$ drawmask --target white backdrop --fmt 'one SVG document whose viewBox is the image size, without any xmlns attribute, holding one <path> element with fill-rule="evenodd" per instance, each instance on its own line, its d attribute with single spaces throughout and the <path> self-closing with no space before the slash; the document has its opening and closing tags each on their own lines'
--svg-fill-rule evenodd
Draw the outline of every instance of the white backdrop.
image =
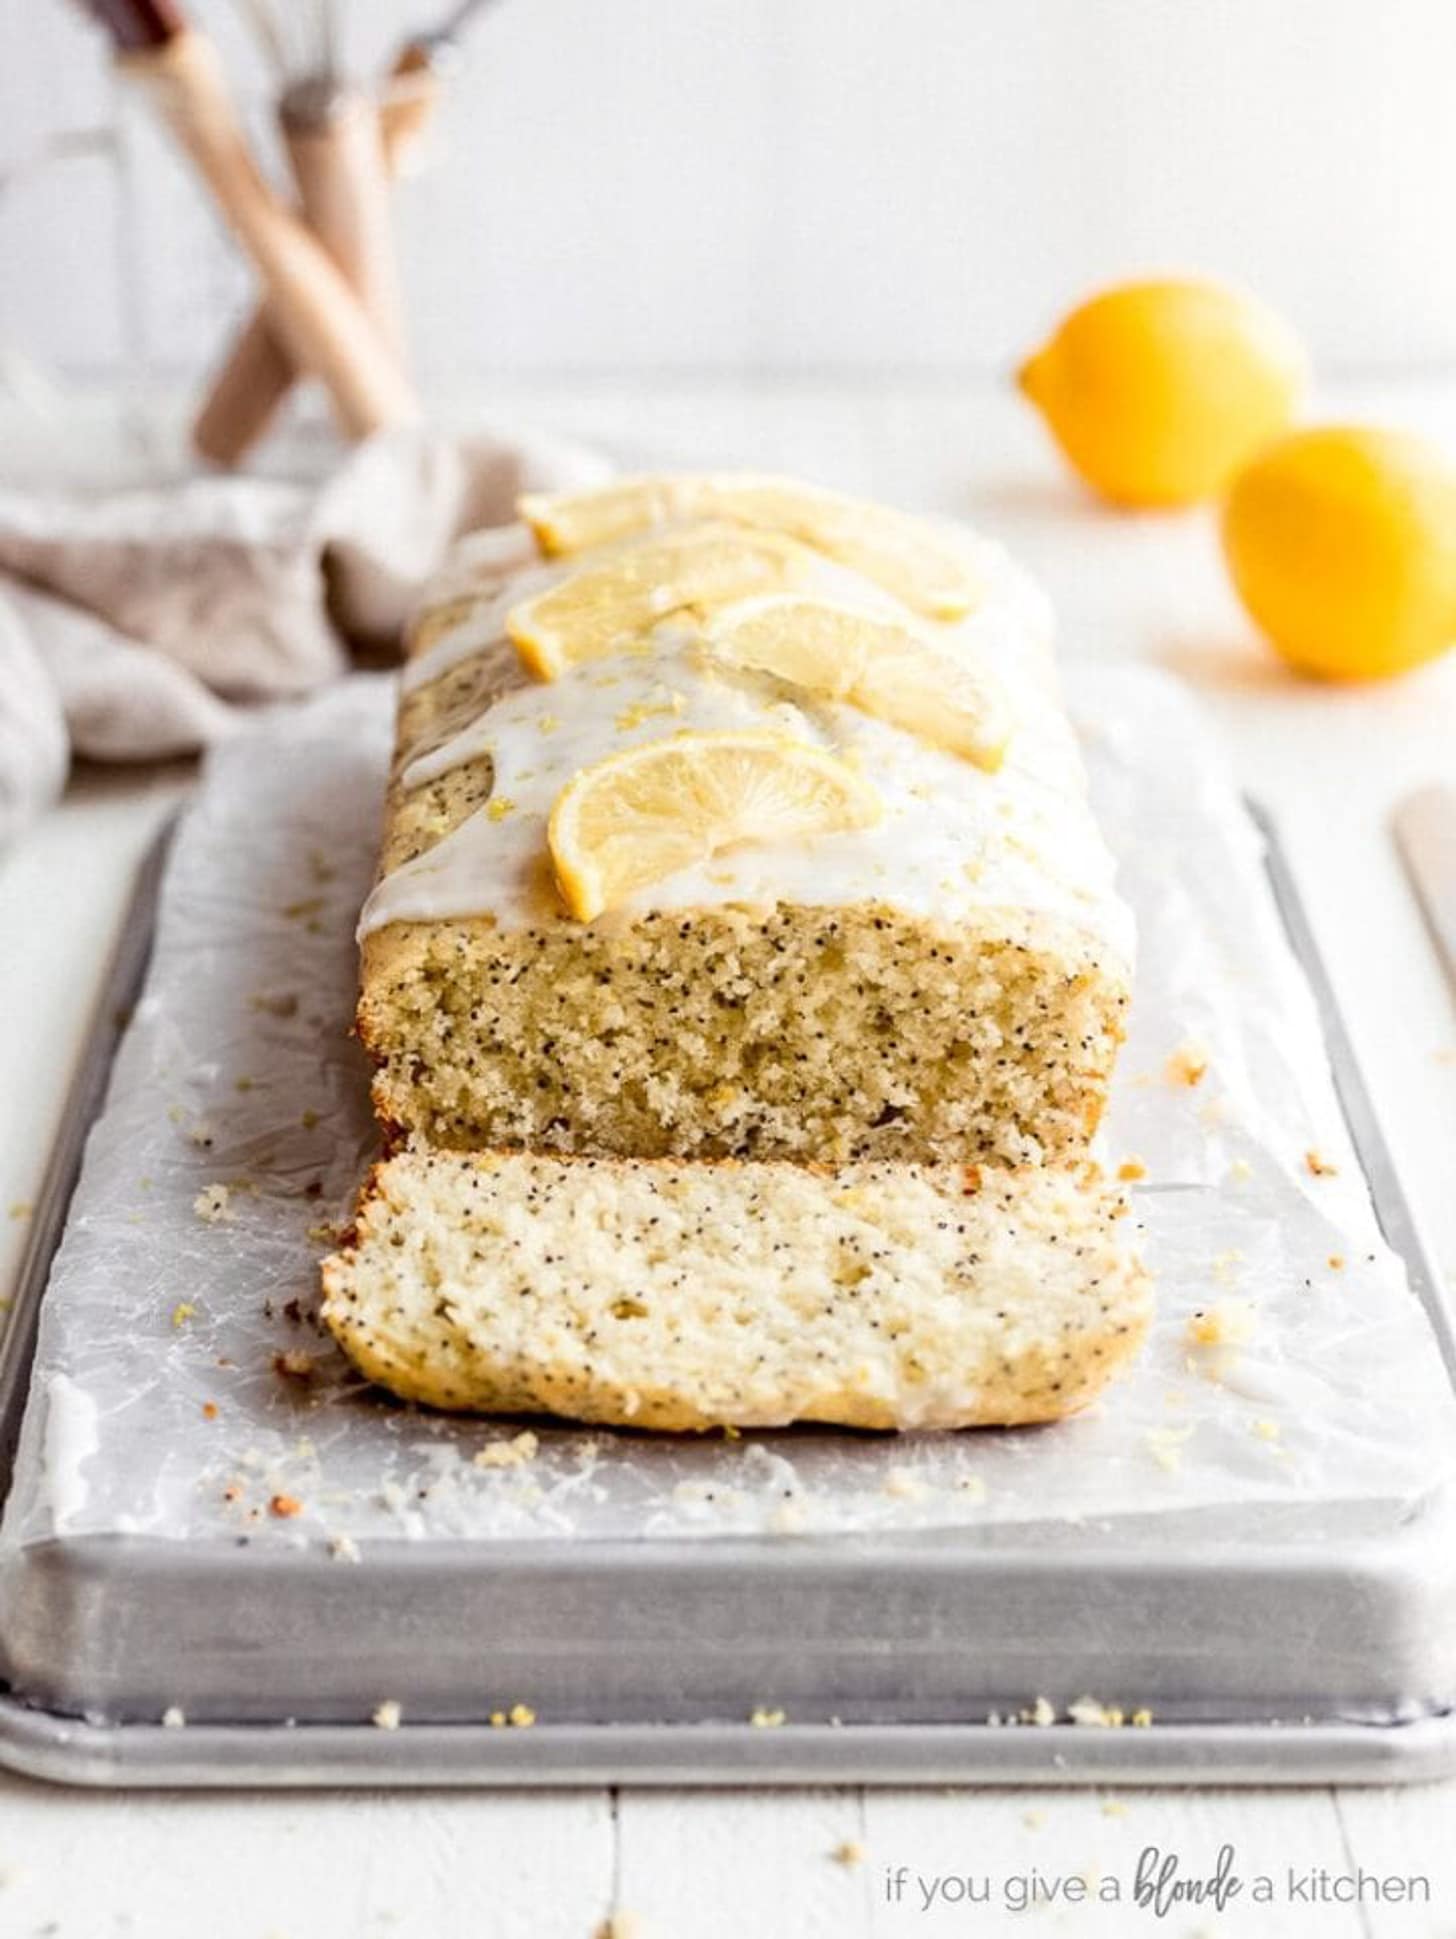
<svg viewBox="0 0 1456 1939">
<path fill-rule="evenodd" d="M 1456 114 L 1456 4 L 1451 0 L 505 0 L 482 20 L 440 131 L 440 164 L 399 196 L 414 346 L 435 383 L 541 371 L 977 370 L 1005 366 L 1067 301 L 1093 282 L 1151 266 L 1201 266 L 1247 280 L 1292 315 L 1329 370 L 1456 362 Z M 65 0 L 0 0 L 0 168 L 15 167 L 61 130 L 100 128 L 110 148 L 48 163 L 0 189 L 0 347 L 70 370 L 168 375 L 207 364 L 248 289 L 205 208 L 139 110 L 120 106 L 98 35 Z M 354 56 L 372 66 L 445 0 L 341 0 Z M 192 0 L 235 55 L 246 47 L 231 0 Z"/>
</svg>

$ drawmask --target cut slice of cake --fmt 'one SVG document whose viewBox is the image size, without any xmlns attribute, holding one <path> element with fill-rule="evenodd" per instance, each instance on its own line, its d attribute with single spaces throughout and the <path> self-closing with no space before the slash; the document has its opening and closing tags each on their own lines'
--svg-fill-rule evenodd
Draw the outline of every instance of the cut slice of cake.
<svg viewBox="0 0 1456 1939">
<path fill-rule="evenodd" d="M 998 1171 L 989 1168 L 563 1159 L 531 1154 L 451 1153 L 415 1148 L 379 1165 L 365 1188 L 350 1244 L 324 1266 L 324 1320 L 362 1371 L 403 1397 L 447 1409 L 542 1414 L 661 1430 L 778 1426 L 804 1420 L 878 1429 L 946 1428 L 1050 1421 L 1084 1406 L 1138 1347 L 1149 1319 L 1149 1284 L 1122 1237 L 1126 1200 L 1089 1165 Z"/>
</svg>

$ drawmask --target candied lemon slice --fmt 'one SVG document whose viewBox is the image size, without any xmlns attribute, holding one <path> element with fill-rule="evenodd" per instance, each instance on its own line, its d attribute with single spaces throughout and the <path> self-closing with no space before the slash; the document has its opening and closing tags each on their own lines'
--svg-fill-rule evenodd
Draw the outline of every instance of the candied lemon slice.
<svg viewBox="0 0 1456 1939">
<path fill-rule="evenodd" d="M 923 615 L 946 621 L 962 617 L 976 606 L 981 592 L 974 565 L 963 548 L 920 519 L 824 488 L 787 479 L 749 474 L 692 475 L 628 478 L 590 492 L 524 496 L 517 507 L 548 555 L 572 554 L 631 534 L 693 518 L 725 519 L 789 534 L 881 586 Z"/>
<path fill-rule="evenodd" d="M 557 798 L 548 826 L 548 841 L 557 883 L 571 915 L 588 922 L 636 890 L 738 844 L 787 842 L 875 825 L 882 811 L 875 791 L 841 760 L 810 743 L 767 730 L 685 732 L 609 757 L 576 775 Z"/>
<path fill-rule="evenodd" d="M 842 701 L 870 715 L 911 732 L 928 745 L 953 752 L 992 773 L 1001 766 L 1011 730 L 1009 707 L 1002 683 L 993 671 L 946 650 L 915 626 L 814 597 L 785 594 L 745 599 L 721 608 L 705 622 L 705 640 L 716 657 L 738 666 L 763 670 L 826 698 Z"/>
<path fill-rule="evenodd" d="M 540 679 L 551 680 L 570 667 L 635 645 L 650 651 L 647 633 L 654 624 L 687 607 L 704 608 L 753 593 L 806 585 L 820 568 L 812 551 L 779 532 L 752 530 L 732 523 L 711 522 L 684 527 L 638 543 L 613 548 L 608 555 L 511 608 L 505 629 L 528 669 Z"/>
</svg>

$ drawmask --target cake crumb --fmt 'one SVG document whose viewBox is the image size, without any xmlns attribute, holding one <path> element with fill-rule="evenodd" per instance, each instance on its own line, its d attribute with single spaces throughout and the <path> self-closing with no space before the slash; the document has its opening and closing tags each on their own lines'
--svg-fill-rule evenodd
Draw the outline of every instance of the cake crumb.
<svg viewBox="0 0 1456 1939">
<path fill-rule="evenodd" d="M 496 1441 L 477 1451 L 473 1457 L 473 1465 L 482 1469 L 503 1469 L 522 1465 L 534 1459 L 539 1450 L 539 1438 L 531 1430 L 524 1430 L 508 1441 Z"/>
<path fill-rule="evenodd" d="M 172 1705 L 166 1708 L 162 1714 L 161 1719 L 161 1726 L 168 1729 L 179 1729 L 186 1726 L 186 1718 L 184 1710 L 180 1706 Z"/>
<path fill-rule="evenodd" d="M 640 1939 L 641 1925 L 637 1915 L 627 1910 L 614 1910 L 597 1929 L 596 1939 Z"/>
<path fill-rule="evenodd" d="M 180 1329 L 196 1315 L 196 1307 L 190 1302 L 180 1301 L 173 1308 L 170 1317 L 170 1323 L 174 1329 Z"/>
<path fill-rule="evenodd" d="M 402 1708 L 399 1702 L 391 1699 L 381 1702 L 372 1714 L 372 1723 L 381 1730 L 393 1731 L 399 1729 L 402 1718 Z"/>
<path fill-rule="evenodd" d="M 297 1498 L 287 1493 L 277 1493 L 272 1496 L 269 1503 L 270 1513 L 277 1518 L 284 1519 L 294 1518 L 303 1513 L 303 1503 Z"/>
<path fill-rule="evenodd" d="M 842 1842 L 831 1853 L 832 1860 L 848 1869 L 861 1865 L 865 1856 L 864 1846 L 858 1841 L 850 1839 Z"/>
<path fill-rule="evenodd" d="M 1124 1182 L 1134 1182 L 1144 1179 L 1147 1174 L 1146 1165 L 1140 1158 L 1130 1157 L 1119 1165 L 1117 1175 L 1118 1180 Z"/>
<path fill-rule="evenodd" d="M 517 803 L 510 797 L 498 796 L 491 798 L 485 810 L 488 821 L 499 823 L 516 811 Z"/>
<path fill-rule="evenodd" d="M 1320 1149 L 1312 1147 L 1305 1152 L 1305 1165 L 1311 1175 L 1318 1178 L 1338 1175 L 1338 1167 L 1321 1153 Z"/>
<path fill-rule="evenodd" d="M 201 1413 L 204 1420 L 215 1421 L 219 1416 L 219 1410 L 217 1404 L 211 1400 L 206 1400 L 201 1405 Z"/>
<path fill-rule="evenodd" d="M 215 1224 L 230 1222 L 235 1218 L 230 1189 L 226 1184 L 216 1182 L 205 1187 L 193 1201 L 193 1211 L 204 1223 Z"/>
<path fill-rule="evenodd" d="M 291 1348 L 274 1354 L 272 1363 L 274 1371 L 281 1377 L 303 1381 L 311 1380 L 315 1370 L 314 1356 L 304 1348 Z"/>
<path fill-rule="evenodd" d="M 356 1541 L 348 1534 L 338 1534 L 331 1539 L 328 1552 L 332 1560 L 348 1564 L 359 1564 L 362 1559 L 360 1550 Z"/>
<path fill-rule="evenodd" d="M 1056 1721 L 1056 1712 L 1050 1701 L 1043 1696 L 1038 1696 L 1030 1709 L 1023 1710 L 1020 1714 L 1021 1721 L 1043 1728 L 1053 1725 Z"/>
<path fill-rule="evenodd" d="M 1194 1311 L 1187 1323 L 1187 1337 L 1192 1344 L 1202 1347 L 1244 1346 L 1254 1337 L 1257 1327 L 1255 1308 L 1249 1300 L 1230 1297 Z"/>
<path fill-rule="evenodd" d="M 1162 1428 L 1149 1431 L 1144 1437 L 1144 1444 L 1159 1466 L 1169 1473 L 1176 1473 L 1182 1469 L 1182 1446 L 1195 1432 L 1192 1426 L 1179 1428 Z"/>
<path fill-rule="evenodd" d="M 1346 1261 L 1343 1255 L 1336 1253 L 1331 1253 L 1327 1259 L 1327 1265 L 1330 1270 L 1337 1272 L 1344 1270 Z"/>
<path fill-rule="evenodd" d="M 749 1721 L 754 1728 L 776 1728 L 784 1724 L 787 1715 L 783 1709 L 764 1706 L 758 1706 L 752 1711 Z"/>
<path fill-rule="evenodd" d="M 1213 1276 L 1221 1286 L 1228 1286 L 1235 1283 L 1244 1260 L 1244 1254 L 1240 1249 L 1230 1248 L 1216 1255 L 1212 1262 Z"/>
<path fill-rule="evenodd" d="M 1165 1067 L 1167 1078 L 1172 1083 L 1192 1087 L 1201 1083 L 1207 1072 L 1209 1065 L 1208 1053 L 1200 1046 L 1192 1043 L 1185 1043 L 1177 1048 L 1170 1056 Z"/>
<path fill-rule="evenodd" d="M 1091 1696 L 1083 1696 L 1074 1701 L 1068 1708 L 1068 1715 L 1075 1726 L 1116 1729 L 1122 1728 L 1126 1720 L 1124 1710 L 1115 1706 L 1107 1706 Z"/>
<path fill-rule="evenodd" d="M 1143 1706 L 1133 1711 L 1130 1719 L 1131 1725 L 1135 1728 L 1149 1728 L 1153 1722 L 1153 1713 L 1150 1708 Z"/>
<path fill-rule="evenodd" d="M 537 1722 L 536 1712 L 524 1702 L 516 1702 L 508 1714 L 509 1725 L 516 1728 L 529 1728 Z"/>
<path fill-rule="evenodd" d="M 1121 1818 L 1128 1815 L 1128 1806 L 1120 1800 L 1114 1799 L 1105 1799 L 1101 1805 L 1101 1812 L 1104 1817 L 1111 1818 Z"/>
</svg>

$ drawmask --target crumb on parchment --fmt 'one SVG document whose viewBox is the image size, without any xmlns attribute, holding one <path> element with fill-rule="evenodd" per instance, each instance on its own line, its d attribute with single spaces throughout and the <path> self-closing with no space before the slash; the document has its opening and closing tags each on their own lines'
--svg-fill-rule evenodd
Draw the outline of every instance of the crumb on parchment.
<svg viewBox="0 0 1456 1939">
<path fill-rule="evenodd" d="M 170 1323 L 174 1329 L 179 1330 L 187 1324 L 196 1314 L 196 1307 L 191 1302 L 180 1301 L 173 1307 L 170 1317 Z"/>
<path fill-rule="evenodd" d="M 1051 1727 L 1056 1721 L 1056 1712 L 1054 1706 L 1043 1696 L 1038 1696 L 1032 1706 L 1020 1712 L 1020 1721 L 1042 1728 Z"/>
<path fill-rule="evenodd" d="M 751 1726 L 758 1728 L 776 1728 L 784 1724 L 786 1717 L 785 1711 L 781 1708 L 765 1706 L 757 1706 L 752 1712 L 749 1719 Z"/>
<path fill-rule="evenodd" d="M 835 1862 L 847 1868 L 853 1868 L 862 1863 L 865 1857 L 865 1848 L 859 1840 L 847 1839 L 836 1846 L 830 1855 Z"/>
<path fill-rule="evenodd" d="M 1140 1181 L 1147 1176 L 1146 1164 L 1138 1157 L 1129 1157 L 1119 1165 L 1116 1176 L 1119 1181 L 1128 1183 Z"/>
<path fill-rule="evenodd" d="M 348 1534 L 337 1534 L 330 1540 L 328 1550 L 331 1559 L 345 1564 L 360 1564 L 362 1557 L 357 1542 Z"/>
<path fill-rule="evenodd" d="M 371 1722 L 378 1728 L 390 1731 L 397 1730 L 400 1726 L 402 1718 L 402 1707 L 398 1701 L 390 1699 L 380 1703 L 372 1714 Z"/>
<path fill-rule="evenodd" d="M 275 1517 L 281 1519 L 295 1518 L 303 1513 L 303 1504 L 297 1497 L 284 1493 L 276 1493 L 270 1498 L 269 1511 Z"/>
<path fill-rule="evenodd" d="M 1305 1152 L 1304 1161 L 1308 1172 L 1315 1177 L 1326 1177 L 1338 1175 L 1338 1167 L 1317 1148 L 1312 1147 Z"/>
<path fill-rule="evenodd" d="M 594 1939 L 641 1939 L 642 1928 L 636 1913 L 623 1909 L 617 1909 L 610 1913 L 597 1929 Z"/>
<path fill-rule="evenodd" d="M 1203 1047 L 1195 1043 L 1185 1042 L 1171 1053 L 1165 1066 L 1165 1072 L 1169 1082 L 1190 1087 L 1198 1086 L 1205 1076 L 1209 1067 L 1209 1055 Z"/>
<path fill-rule="evenodd" d="M 181 1706 L 171 1705 L 166 1708 L 162 1714 L 161 1721 L 162 1727 L 169 1729 L 179 1729 L 185 1727 L 187 1719 Z"/>
<path fill-rule="evenodd" d="M 1073 1724 L 1083 1727 L 1119 1729 L 1123 1727 L 1126 1721 L 1125 1713 L 1121 1707 L 1106 1705 L 1094 1697 L 1083 1695 L 1068 1706 L 1068 1715 Z"/>
<path fill-rule="evenodd" d="M 521 1466 L 533 1460 L 539 1451 L 539 1437 L 531 1430 L 524 1430 L 509 1440 L 495 1441 L 477 1451 L 472 1458 L 472 1465 L 482 1469 L 503 1469 Z"/>
<path fill-rule="evenodd" d="M 1241 1346 L 1251 1341 L 1257 1330 L 1256 1310 L 1250 1300 L 1239 1298 L 1225 1298 L 1194 1311 L 1187 1323 L 1187 1337 L 1191 1344 L 1200 1347 Z"/>
<path fill-rule="evenodd" d="M 231 1204 L 231 1188 L 222 1182 L 215 1182 L 203 1188 L 193 1201 L 193 1209 L 198 1218 L 209 1225 L 231 1222 L 235 1217 L 235 1212 Z"/>
<path fill-rule="evenodd" d="M 1183 1444 L 1190 1439 L 1194 1431 L 1192 1426 L 1176 1428 L 1172 1427 L 1153 1429 L 1144 1435 L 1144 1444 L 1158 1465 L 1170 1474 L 1181 1470 Z"/>
</svg>

